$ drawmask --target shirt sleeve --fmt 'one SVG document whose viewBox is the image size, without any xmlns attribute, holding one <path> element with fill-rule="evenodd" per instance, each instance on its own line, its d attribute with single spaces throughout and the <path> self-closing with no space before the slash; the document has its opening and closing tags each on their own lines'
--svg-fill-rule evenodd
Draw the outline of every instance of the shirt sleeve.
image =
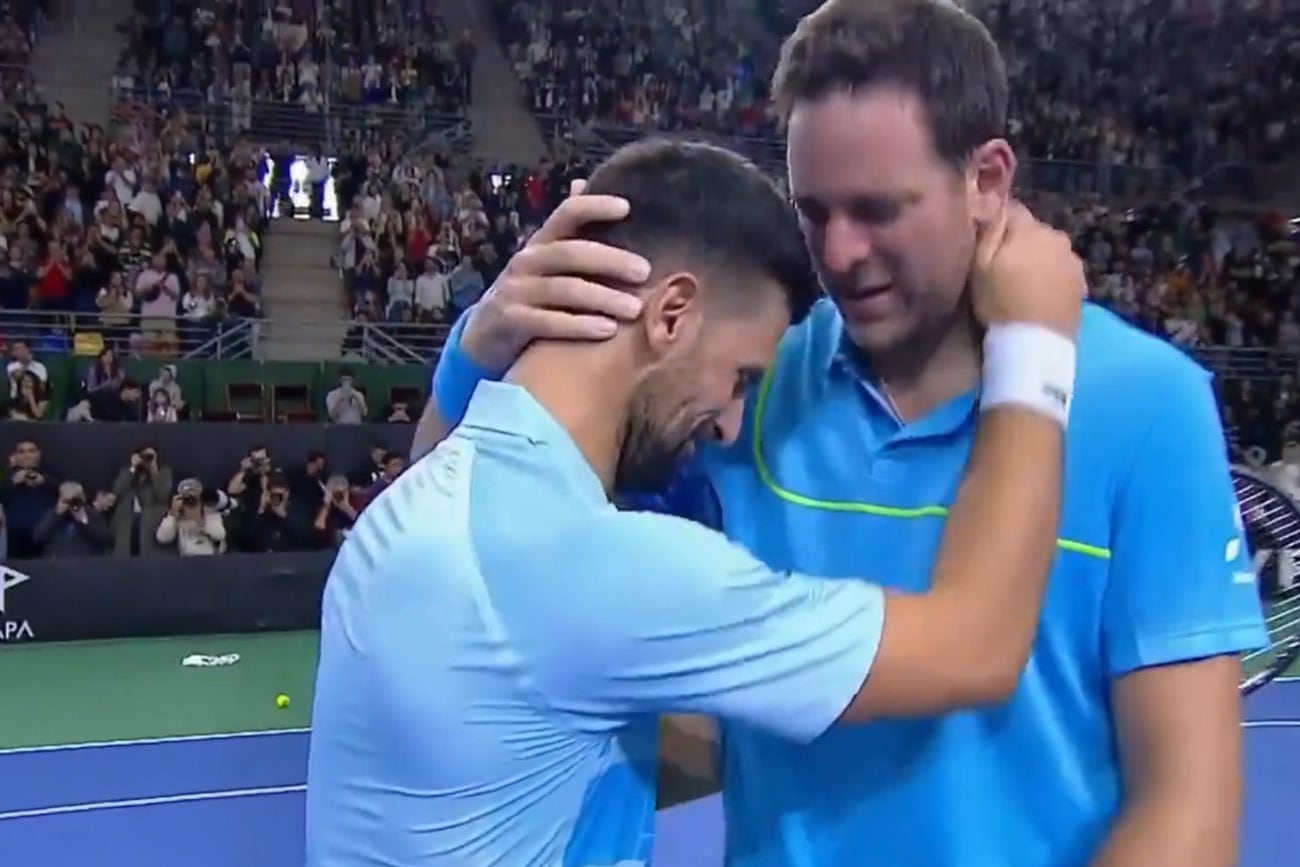
<svg viewBox="0 0 1300 867">
<path fill-rule="evenodd" d="M 1141 668 L 1245 651 L 1267 644 L 1258 591 L 1232 485 L 1224 435 L 1207 374 L 1188 364 L 1162 382 L 1161 404 L 1118 494 L 1112 538 L 1112 559 L 1103 612 L 1103 632 L 1110 675 L 1118 677 Z"/>
<path fill-rule="evenodd" d="M 882 632 L 884 603 L 882 589 L 866 582 L 774 572 L 721 535 L 689 521 L 651 513 L 611 512 L 585 528 L 580 539 L 562 540 L 568 574 L 550 593 L 564 593 L 555 618 L 516 616 L 513 629 L 548 705 L 572 717 L 584 731 L 610 731 L 636 716 L 669 712 L 697 713 L 740 720 L 790 740 L 813 741 L 842 714 L 865 680 L 876 656 Z"/>
</svg>

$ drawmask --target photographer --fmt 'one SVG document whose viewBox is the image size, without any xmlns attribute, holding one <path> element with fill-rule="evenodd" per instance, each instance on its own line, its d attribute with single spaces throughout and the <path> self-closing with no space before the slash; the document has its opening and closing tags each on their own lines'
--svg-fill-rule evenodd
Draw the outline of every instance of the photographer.
<svg viewBox="0 0 1300 867">
<path fill-rule="evenodd" d="M 39 555 L 39 548 L 33 538 L 33 533 L 43 518 L 54 506 L 57 500 L 57 481 L 43 465 L 41 451 L 33 440 L 20 440 L 9 458 L 9 472 L 0 482 L 0 505 L 4 508 L 7 518 L 9 556 L 13 559 L 33 558 Z"/>
<path fill-rule="evenodd" d="M 318 539 L 326 547 L 335 547 L 340 544 L 357 519 L 359 511 L 352 505 L 350 487 L 346 478 L 340 475 L 329 477 L 324 487 L 323 499 L 315 517 L 314 526 Z"/>
<path fill-rule="evenodd" d="M 241 460 L 238 468 L 227 484 L 226 492 L 235 504 L 233 542 L 238 550 L 254 550 L 252 536 L 253 524 L 267 489 L 269 475 L 272 469 L 272 461 L 267 448 L 259 445 L 254 447 Z"/>
<path fill-rule="evenodd" d="M 161 463 L 155 446 L 145 446 L 131 455 L 128 466 L 119 471 L 111 490 L 116 502 L 112 513 L 111 524 L 115 556 L 138 556 L 159 553 L 156 535 L 159 526 L 170 508 L 173 483 L 171 469 Z"/>
<path fill-rule="evenodd" d="M 217 510 L 205 506 L 202 500 L 203 489 L 199 480 L 190 478 L 180 482 L 168 513 L 159 525 L 155 537 L 159 544 L 165 546 L 175 545 L 180 556 L 208 556 L 225 552 L 226 530 L 222 518 Z"/>
<path fill-rule="evenodd" d="M 282 473 L 272 473 L 267 478 L 267 487 L 262 496 L 250 527 L 250 550 L 261 553 L 308 550 L 313 547 L 310 529 L 292 505 L 288 480 Z"/>
<path fill-rule="evenodd" d="M 58 499 L 53 509 L 48 512 L 33 532 L 33 540 L 39 548 L 42 556 L 53 558 L 102 556 L 111 544 L 111 536 L 100 514 L 88 505 L 82 486 L 75 482 L 63 482 L 58 489 Z"/>
</svg>

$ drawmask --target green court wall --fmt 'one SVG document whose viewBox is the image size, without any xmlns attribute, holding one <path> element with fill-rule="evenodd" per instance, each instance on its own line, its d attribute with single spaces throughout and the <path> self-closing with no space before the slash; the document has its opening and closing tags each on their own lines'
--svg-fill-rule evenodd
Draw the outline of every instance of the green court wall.
<svg viewBox="0 0 1300 867">
<path fill-rule="evenodd" d="M 345 362 L 309 362 L 230 360 L 185 360 L 173 362 L 162 360 L 128 359 L 123 363 L 128 375 L 145 386 L 156 378 L 164 363 L 174 363 L 177 368 L 177 378 L 188 406 L 205 411 L 221 412 L 233 409 L 228 402 L 228 387 L 232 384 L 260 383 L 264 386 L 266 419 L 272 418 L 271 400 L 275 386 L 306 386 L 310 408 L 320 420 L 325 420 L 324 397 L 336 383 L 340 370 L 346 367 L 353 372 L 357 386 L 367 393 L 371 421 L 378 421 L 394 389 L 413 391 L 421 402 L 426 395 L 431 371 L 428 366 L 416 364 L 353 364 Z M 47 420 L 62 420 L 68 407 L 77 400 L 85 374 L 94 359 L 69 356 L 52 357 L 42 356 L 50 375 L 50 405 Z"/>
</svg>

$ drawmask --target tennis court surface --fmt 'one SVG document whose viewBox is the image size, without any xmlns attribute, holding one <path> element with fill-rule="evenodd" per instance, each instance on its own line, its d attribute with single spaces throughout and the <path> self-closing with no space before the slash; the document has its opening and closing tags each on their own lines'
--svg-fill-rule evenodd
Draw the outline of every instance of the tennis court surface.
<svg viewBox="0 0 1300 867">
<path fill-rule="evenodd" d="M 13 646 L 0 649 L 0 846 L 4 863 L 68 867 L 289 867 L 304 863 L 302 834 L 309 714 L 317 641 L 314 632 Z M 1243 867 L 1290 867 L 1300 849 L 1300 825 L 1294 821 L 1300 776 L 1300 670 L 1249 697 L 1247 730 L 1248 806 Z M 715 798 L 663 813 L 655 867 L 717 867 L 721 862 L 721 810 Z M 182 667 L 181 659 L 191 655 L 239 654 L 239 663 L 212 667 Z M 289 708 L 277 708 L 274 697 L 282 692 L 292 697 Z"/>
</svg>

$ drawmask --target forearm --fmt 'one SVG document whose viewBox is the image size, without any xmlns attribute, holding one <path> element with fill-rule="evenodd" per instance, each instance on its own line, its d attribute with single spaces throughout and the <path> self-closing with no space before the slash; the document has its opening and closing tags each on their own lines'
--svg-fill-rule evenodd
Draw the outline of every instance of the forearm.
<svg viewBox="0 0 1300 867">
<path fill-rule="evenodd" d="M 859 722 L 877 716 L 927 716 L 1003 700 L 1013 694 L 1032 647 L 1044 589 L 1054 551 L 1061 480 L 1062 432 L 1057 422 L 1029 410 L 1004 407 L 983 414 L 964 480 L 947 521 L 930 591 L 924 594 L 888 594 L 880 647 L 864 688 L 844 717 Z"/>
<path fill-rule="evenodd" d="M 440 413 L 435 396 L 431 394 L 418 422 L 411 448 L 410 459 L 413 463 L 431 451 L 450 433 L 451 427 Z"/>
<path fill-rule="evenodd" d="M 1205 814 L 1188 806 L 1178 792 L 1152 793 L 1133 798 L 1125 807 L 1101 850 L 1091 863 L 1091 867 L 1144 867 L 1167 864 L 1182 867 L 1233 867 L 1238 863 L 1237 810 L 1227 822 L 1216 816 L 1206 819 Z"/>
<path fill-rule="evenodd" d="M 995 678 L 1023 669 L 1032 648 L 1047 579 L 1055 553 L 1062 482 L 1063 431 L 1056 422 L 1026 408 L 1002 407 L 983 413 L 964 482 L 946 524 L 930 595 L 935 615 L 936 634 L 946 636 L 943 652 L 964 666 L 979 665 Z"/>
</svg>

